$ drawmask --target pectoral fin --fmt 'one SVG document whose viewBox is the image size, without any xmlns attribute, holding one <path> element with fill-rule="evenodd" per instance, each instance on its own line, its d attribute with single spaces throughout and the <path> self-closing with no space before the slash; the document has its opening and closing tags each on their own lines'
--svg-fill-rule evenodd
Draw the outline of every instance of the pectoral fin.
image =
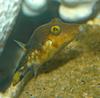
<svg viewBox="0 0 100 98">
<path fill-rule="evenodd" d="M 36 64 L 33 64 L 31 68 L 32 68 L 33 73 L 34 77 L 37 77 L 39 72 L 40 65 Z"/>
</svg>

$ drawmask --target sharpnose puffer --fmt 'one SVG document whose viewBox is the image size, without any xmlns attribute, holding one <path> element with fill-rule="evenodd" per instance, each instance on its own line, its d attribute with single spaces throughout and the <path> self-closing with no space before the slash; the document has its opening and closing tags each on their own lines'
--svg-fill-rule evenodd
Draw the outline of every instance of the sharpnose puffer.
<svg viewBox="0 0 100 98">
<path fill-rule="evenodd" d="M 57 18 L 54 19 L 50 21 L 50 22 L 39 27 L 33 32 L 33 34 L 27 44 L 25 46 L 23 43 L 16 41 L 18 45 L 19 44 L 26 52 L 26 56 L 25 54 L 23 61 L 22 59 L 21 67 L 22 66 L 18 71 L 16 71 L 14 78 L 14 84 L 16 84 L 25 74 L 29 70 L 33 71 L 34 75 L 36 76 L 40 67 L 42 67 L 44 63 L 51 59 L 54 55 L 62 49 L 68 44 L 76 37 L 79 32 L 79 28 L 78 24 L 68 24 L 63 22 Z"/>
<path fill-rule="evenodd" d="M 97 49 L 100 44 L 100 26 L 95 25 L 79 24 L 69 24 L 65 23 L 60 20 L 56 18 L 50 21 L 50 22 L 39 27 L 34 31 L 30 39 L 26 45 L 21 42 L 16 41 L 16 42 L 25 52 L 25 54 L 20 63 L 19 66 L 16 71 L 13 77 L 13 79 L 10 86 L 9 87 L 5 92 L 5 93 L 0 94 L 0 97 L 3 96 L 2 98 L 18 98 L 18 96 L 23 87 L 27 82 L 28 81 L 34 76 L 32 75 L 36 76 L 41 68 L 46 66 L 45 63 L 50 61 L 54 59 L 55 55 L 57 57 L 60 52 L 61 54 L 61 50 L 62 50 L 66 47 L 64 46 L 69 46 L 72 44 L 70 43 L 76 42 L 74 41 L 81 43 L 78 45 L 86 45 L 93 49 L 93 52 L 95 47 Z M 97 44 L 92 44 L 95 43 L 96 43 L 97 41 Z M 99 50 L 100 52 L 100 48 L 99 46 Z M 53 66 L 55 65 L 51 65 L 49 66 Z M 70 54 L 69 52 L 68 54 Z M 60 58 L 59 56 L 58 58 Z"/>
</svg>

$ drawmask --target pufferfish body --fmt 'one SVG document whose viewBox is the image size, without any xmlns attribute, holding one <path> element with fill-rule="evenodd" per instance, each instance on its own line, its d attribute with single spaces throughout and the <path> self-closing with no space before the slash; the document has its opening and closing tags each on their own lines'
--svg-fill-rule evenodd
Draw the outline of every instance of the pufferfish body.
<svg viewBox="0 0 100 98">
<path fill-rule="evenodd" d="M 43 64 L 49 60 L 58 52 L 62 49 L 72 41 L 73 41 L 76 36 L 77 36 L 79 32 L 79 28 L 80 29 L 78 24 L 68 24 L 63 22 L 57 18 L 54 19 L 50 21 L 50 22 L 39 27 L 33 32 L 33 34 L 27 44 L 27 45 L 24 46 L 21 42 L 17 42 L 16 40 L 17 44 L 18 44 L 26 51 L 26 55 L 24 57 L 24 61 L 22 61 L 21 65 L 22 67 L 17 70 L 14 76 L 14 84 L 15 84 L 21 79 L 18 77 L 23 77 L 28 70 L 32 69 L 35 76 L 37 75 L 38 71 L 43 65 Z M 20 74 L 17 73 L 22 73 Z"/>
</svg>

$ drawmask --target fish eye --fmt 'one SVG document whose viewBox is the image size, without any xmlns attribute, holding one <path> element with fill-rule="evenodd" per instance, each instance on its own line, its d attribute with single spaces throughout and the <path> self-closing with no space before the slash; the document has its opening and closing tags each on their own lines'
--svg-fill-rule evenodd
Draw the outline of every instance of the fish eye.
<svg viewBox="0 0 100 98">
<path fill-rule="evenodd" d="M 60 26 L 56 25 L 54 26 L 52 26 L 51 29 L 51 33 L 55 35 L 58 35 L 61 31 L 61 30 Z"/>
</svg>

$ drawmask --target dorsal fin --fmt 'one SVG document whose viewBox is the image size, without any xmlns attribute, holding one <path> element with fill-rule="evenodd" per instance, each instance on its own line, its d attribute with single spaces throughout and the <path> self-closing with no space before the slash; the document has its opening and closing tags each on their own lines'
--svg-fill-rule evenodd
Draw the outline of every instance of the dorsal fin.
<svg viewBox="0 0 100 98">
<path fill-rule="evenodd" d="M 50 25 L 54 25 L 59 24 L 59 25 L 63 23 L 63 21 L 61 19 L 57 18 L 53 18 L 50 23 Z"/>
<path fill-rule="evenodd" d="M 22 42 L 15 40 L 13 41 L 16 42 L 19 47 L 21 47 L 24 51 L 28 50 L 26 48 L 26 44 L 25 44 Z"/>
</svg>

